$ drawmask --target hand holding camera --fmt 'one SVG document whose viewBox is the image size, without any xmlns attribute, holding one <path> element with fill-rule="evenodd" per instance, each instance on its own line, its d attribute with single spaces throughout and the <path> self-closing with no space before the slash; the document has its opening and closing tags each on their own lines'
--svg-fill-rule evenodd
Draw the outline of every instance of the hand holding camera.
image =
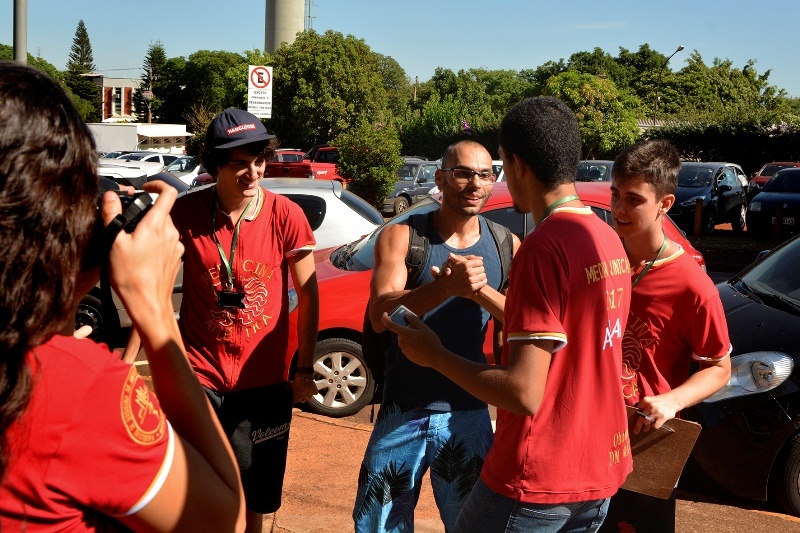
<svg viewBox="0 0 800 533">
<path fill-rule="evenodd" d="M 105 226 L 105 241 L 109 248 L 109 277 L 113 287 L 122 299 L 134 322 L 141 330 L 154 325 L 159 321 L 174 322 L 174 312 L 171 302 L 172 290 L 183 252 L 183 248 L 169 214 L 177 194 L 176 190 L 164 182 L 155 181 L 144 184 L 145 193 L 125 198 L 125 203 L 129 204 L 124 210 L 121 198 L 113 192 L 106 192 L 102 198 L 101 213 Z M 148 193 L 158 193 L 158 199 L 153 203 Z"/>
</svg>

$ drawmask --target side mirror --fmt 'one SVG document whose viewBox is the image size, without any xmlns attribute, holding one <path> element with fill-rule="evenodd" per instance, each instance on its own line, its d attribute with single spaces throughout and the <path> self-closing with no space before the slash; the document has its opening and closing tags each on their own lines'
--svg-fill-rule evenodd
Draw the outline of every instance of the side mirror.
<svg viewBox="0 0 800 533">
<path fill-rule="evenodd" d="M 732 190 L 732 188 L 730 185 L 724 184 L 726 185 L 719 185 L 718 187 L 718 191 L 721 193 L 728 192 Z"/>
<path fill-rule="evenodd" d="M 419 182 L 417 183 L 426 183 L 427 181 L 426 177 L 422 176 L 420 176 L 417 181 Z"/>
</svg>

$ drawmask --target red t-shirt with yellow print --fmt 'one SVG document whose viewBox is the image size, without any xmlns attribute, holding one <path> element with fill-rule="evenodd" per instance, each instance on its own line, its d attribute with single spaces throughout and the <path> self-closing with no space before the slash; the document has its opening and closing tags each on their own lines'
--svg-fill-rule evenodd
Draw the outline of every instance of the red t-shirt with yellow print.
<svg viewBox="0 0 800 533">
<path fill-rule="evenodd" d="M 218 306 L 217 291 L 226 290 L 227 274 L 213 233 L 212 213 L 214 187 L 190 192 L 176 201 L 171 214 L 185 248 L 184 257 L 183 292 L 179 324 L 189 359 L 202 385 L 222 393 L 279 383 L 287 380 L 290 362 L 286 353 L 289 333 L 288 291 L 289 275 L 287 258 L 304 250 L 312 250 L 315 244 L 314 235 L 301 208 L 289 199 L 261 188 L 254 205 L 241 222 L 232 270 L 234 292 L 244 293 L 244 309 Z M 218 209 L 216 215 L 216 238 L 229 261 L 236 221 Z"/>
<path fill-rule="evenodd" d="M 575 502 L 609 497 L 617 491 L 632 468 L 625 404 L 619 389 L 619 371 L 622 365 L 622 338 L 629 309 L 630 266 L 620 240 L 614 231 L 588 208 L 558 208 L 526 237 L 513 260 L 505 308 L 503 364 L 507 364 L 510 343 L 536 339 L 554 340 L 555 345 L 541 406 L 534 416 L 524 416 L 498 409 L 495 441 L 484 462 L 482 480 L 495 492 L 520 501 L 548 504 Z"/>
</svg>

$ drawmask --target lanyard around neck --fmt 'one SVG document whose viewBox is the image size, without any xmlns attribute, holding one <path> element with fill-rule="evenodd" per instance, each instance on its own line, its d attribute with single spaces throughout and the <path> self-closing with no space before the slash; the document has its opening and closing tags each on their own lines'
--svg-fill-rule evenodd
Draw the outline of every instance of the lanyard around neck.
<svg viewBox="0 0 800 533">
<path fill-rule="evenodd" d="M 653 260 L 646 263 L 643 269 L 635 279 L 632 283 L 632 288 L 636 286 L 641 280 L 653 265 L 659 258 L 666 248 L 668 240 L 664 232 L 663 241 L 661 246 L 657 254 Z"/>
<path fill-rule="evenodd" d="M 546 207 L 540 224 L 549 216 L 550 216 L 555 209 L 559 206 L 565 203 L 576 200 L 580 200 L 580 197 L 576 195 L 572 195 L 563 197 L 555 201 Z"/>
<path fill-rule="evenodd" d="M 228 259 L 216 234 L 216 215 L 218 208 L 216 190 L 214 190 L 212 212 L 212 225 L 214 240 L 216 244 L 222 261 L 225 267 L 227 276 L 227 287 L 228 291 L 233 291 L 233 281 L 232 266 L 234 263 L 236 246 L 238 241 L 240 225 L 242 221 L 248 213 L 253 201 L 256 197 L 252 198 L 239 218 L 236 224 L 232 239 L 231 246 L 230 259 Z"/>
</svg>

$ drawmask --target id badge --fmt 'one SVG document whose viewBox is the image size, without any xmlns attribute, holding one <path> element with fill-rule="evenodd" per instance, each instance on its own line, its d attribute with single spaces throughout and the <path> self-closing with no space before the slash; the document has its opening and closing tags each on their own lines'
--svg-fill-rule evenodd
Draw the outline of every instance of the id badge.
<svg viewBox="0 0 800 533">
<path fill-rule="evenodd" d="M 244 292 L 226 291 L 217 291 L 217 303 L 218 307 L 227 308 L 232 308 L 245 309 L 245 305 L 244 300 L 245 294 Z"/>
</svg>

